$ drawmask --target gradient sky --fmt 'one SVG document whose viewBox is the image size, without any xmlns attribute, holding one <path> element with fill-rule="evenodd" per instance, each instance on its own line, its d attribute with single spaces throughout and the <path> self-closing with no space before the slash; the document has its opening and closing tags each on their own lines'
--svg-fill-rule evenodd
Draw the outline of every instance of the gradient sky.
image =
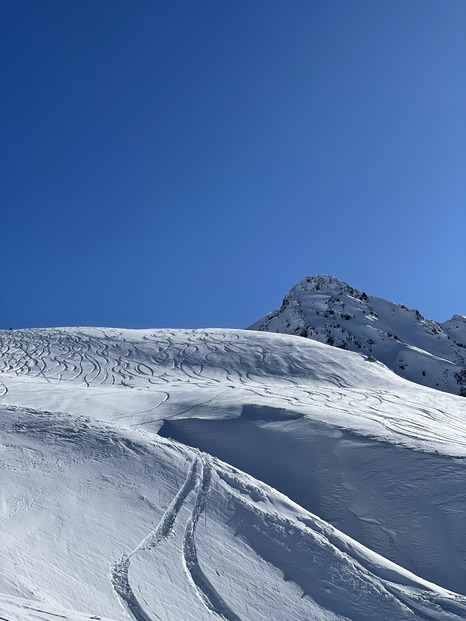
<svg viewBox="0 0 466 621">
<path fill-rule="evenodd" d="M 1 144 L 1 269 L 0 327 L 95 325 L 138 327 L 245 327 L 278 305 L 294 283 L 311 274 L 329 273 L 368 293 L 419 309 L 423 315 L 443 322 L 454 313 L 466 314 L 466 5 L 465 0 L 204 0 L 192 1 L 164 0 L 0 0 Z"/>
</svg>

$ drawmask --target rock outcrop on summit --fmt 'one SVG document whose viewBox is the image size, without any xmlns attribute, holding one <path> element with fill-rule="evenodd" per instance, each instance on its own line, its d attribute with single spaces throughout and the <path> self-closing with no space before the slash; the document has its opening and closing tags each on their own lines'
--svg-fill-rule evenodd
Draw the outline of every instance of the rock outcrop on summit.
<svg viewBox="0 0 466 621">
<path fill-rule="evenodd" d="M 271 312 L 248 328 L 248 329 L 297 335 L 337 347 L 360 353 L 379 361 L 404 378 L 422 385 L 466 397 L 466 317 L 457 314 L 443 324 L 424 318 L 417 310 L 366 294 L 331 276 L 322 275 L 308 277 L 296 284 L 284 298 L 281 308 Z"/>
</svg>

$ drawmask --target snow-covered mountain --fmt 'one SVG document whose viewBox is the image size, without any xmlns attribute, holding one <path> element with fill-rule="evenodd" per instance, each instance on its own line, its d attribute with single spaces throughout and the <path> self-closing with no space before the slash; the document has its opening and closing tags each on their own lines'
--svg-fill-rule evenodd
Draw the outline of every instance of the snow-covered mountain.
<svg viewBox="0 0 466 621">
<path fill-rule="evenodd" d="M 61 618 L 77 621 L 100 618 L 142 621 L 348 621 L 466 620 L 466 410 L 464 398 L 407 382 L 375 359 L 297 336 L 237 330 L 119 330 L 96 327 L 0 331 L 0 551 L 0 617 L 9 621 Z"/>
<path fill-rule="evenodd" d="M 442 324 L 424 318 L 418 311 L 366 294 L 331 276 L 322 275 L 305 278 L 291 289 L 284 299 L 281 308 L 271 312 L 251 326 L 252 330 L 275 332 L 298 335 L 337 347 L 373 356 L 399 375 L 414 382 L 440 390 L 466 396 L 466 316 L 456 315 Z"/>
</svg>

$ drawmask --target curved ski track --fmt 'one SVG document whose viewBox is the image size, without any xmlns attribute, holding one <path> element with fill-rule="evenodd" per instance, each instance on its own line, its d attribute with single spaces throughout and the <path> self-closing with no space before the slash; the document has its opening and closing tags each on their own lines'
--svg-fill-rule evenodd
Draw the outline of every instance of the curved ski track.
<svg viewBox="0 0 466 621">
<path fill-rule="evenodd" d="M 146 612 L 136 596 L 131 586 L 129 578 L 129 570 L 131 558 L 142 550 L 152 550 L 170 535 L 181 508 L 189 495 L 194 490 L 198 490 L 191 516 L 185 528 L 182 550 L 183 566 L 188 579 L 196 594 L 207 610 L 224 621 L 241 621 L 240 617 L 232 611 L 201 569 L 198 559 L 195 541 L 195 533 L 197 524 L 200 517 L 205 510 L 207 495 L 210 487 L 212 475 L 212 469 L 209 458 L 205 455 L 195 457 L 190 467 L 184 482 L 166 510 L 156 528 L 143 539 L 130 554 L 124 556 L 111 568 L 111 580 L 112 586 L 124 607 L 136 621 L 154 621 L 152 617 Z M 156 618 L 163 621 L 160 616 L 153 612 Z"/>
<path fill-rule="evenodd" d="M 233 388 L 243 390 L 246 398 L 272 398 L 283 407 L 331 409 L 333 414 L 353 412 L 354 429 L 358 432 L 357 418 L 375 423 L 385 433 L 419 441 L 431 441 L 445 446 L 452 442 L 466 449 L 466 422 L 460 417 L 451 415 L 448 403 L 441 409 L 431 407 L 428 393 L 419 401 L 399 398 L 389 391 L 354 387 L 349 385 L 329 369 L 321 377 L 312 358 L 308 362 L 292 346 L 257 336 L 252 332 L 243 338 L 233 331 L 223 332 L 219 330 L 157 330 L 135 337 L 132 333 L 114 329 L 84 328 L 80 329 L 43 329 L 0 331 L 0 374 L 39 377 L 49 382 L 64 381 L 80 382 L 87 386 L 123 386 L 148 389 L 176 386 L 181 382 L 197 388 Z M 0 390 L 0 398 L 8 392 L 5 384 Z M 166 400 L 170 399 L 170 390 L 164 390 Z"/>
<path fill-rule="evenodd" d="M 209 459 L 205 456 L 200 458 L 202 469 L 201 479 L 199 483 L 199 489 L 192 515 L 187 525 L 183 543 L 183 558 L 184 564 L 199 597 L 208 610 L 217 615 L 225 621 L 241 621 L 240 617 L 229 607 L 201 569 L 198 559 L 195 541 L 195 531 L 199 519 L 206 507 L 206 500 L 211 482 L 212 474 L 212 469 Z"/>
</svg>

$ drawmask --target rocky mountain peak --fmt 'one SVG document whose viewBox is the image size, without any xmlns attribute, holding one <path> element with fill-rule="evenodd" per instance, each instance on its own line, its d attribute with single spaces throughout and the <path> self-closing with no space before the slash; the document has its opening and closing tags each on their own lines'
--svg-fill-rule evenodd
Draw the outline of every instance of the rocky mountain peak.
<svg viewBox="0 0 466 621">
<path fill-rule="evenodd" d="M 362 292 L 347 283 L 329 275 L 308 276 L 294 286 L 285 297 L 280 308 L 271 312 L 250 327 L 254 330 L 285 333 L 312 339 L 334 346 L 358 352 L 379 360 L 396 373 L 412 381 L 447 392 L 466 395 L 466 318 L 460 315 L 454 315 L 451 320 L 441 324 L 423 317 L 419 311 Z"/>
</svg>

